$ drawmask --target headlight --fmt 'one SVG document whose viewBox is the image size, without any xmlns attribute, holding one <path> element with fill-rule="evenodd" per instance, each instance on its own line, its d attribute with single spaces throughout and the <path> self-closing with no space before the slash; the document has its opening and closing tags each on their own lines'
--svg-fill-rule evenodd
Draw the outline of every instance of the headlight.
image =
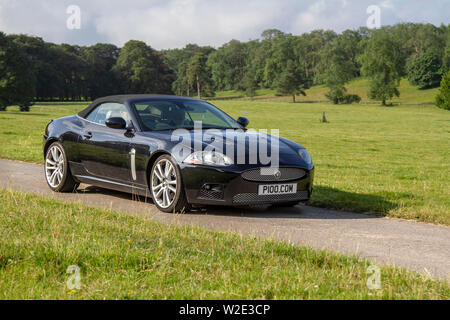
<svg viewBox="0 0 450 320">
<path fill-rule="evenodd" d="M 229 157 L 218 152 L 212 151 L 198 151 L 189 155 L 183 162 L 190 164 L 199 164 L 215 166 L 228 166 L 233 164 L 233 161 Z"/>
<path fill-rule="evenodd" d="M 311 156 L 310 155 L 306 149 L 299 149 L 298 154 L 299 152 L 300 157 L 308 164 L 311 164 L 312 162 Z"/>
</svg>

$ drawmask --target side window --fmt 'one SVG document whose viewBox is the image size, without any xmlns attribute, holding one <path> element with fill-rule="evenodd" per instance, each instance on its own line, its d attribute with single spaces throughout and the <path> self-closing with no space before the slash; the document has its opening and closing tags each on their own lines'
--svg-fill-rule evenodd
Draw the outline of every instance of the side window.
<svg viewBox="0 0 450 320">
<path fill-rule="evenodd" d="M 90 112 L 86 118 L 86 120 L 88 120 L 92 122 L 95 122 L 96 116 L 99 109 L 99 106 L 94 109 L 94 110 Z"/>
<path fill-rule="evenodd" d="M 131 118 L 125 106 L 121 104 L 115 103 L 105 103 L 98 106 L 92 111 L 89 114 L 85 119 L 101 125 L 105 125 L 106 120 L 112 117 L 122 117 L 127 123 L 128 126 L 131 122 Z"/>
</svg>

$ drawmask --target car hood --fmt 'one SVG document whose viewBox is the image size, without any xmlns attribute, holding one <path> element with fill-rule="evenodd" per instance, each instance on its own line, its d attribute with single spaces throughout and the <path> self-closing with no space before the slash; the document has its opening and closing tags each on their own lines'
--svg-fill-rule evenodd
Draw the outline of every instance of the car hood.
<svg viewBox="0 0 450 320">
<path fill-rule="evenodd" d="M 259 147 L 255 147 L 255 141 L 257 146 L 262 146 L 262 151 L 263 155 L 271 156 L 272 150 L 279 153 L 279 166 L 295 166 L 310 169 L 314 166 L 305 162 L 298 153 L 300 149 L 305 149 L 302 145 L 284 138 L 254 131 L 230 130 L 215 130 L 187 130 L 142 132 L 143 135 L 149 138 L 165 141 L 165 148 L 174 153 L 182 147 L 191 151 L 196 150 L 215 147 L 219 151 L 228 155 L 230 154 L 227 150 L 232 149 L 234 163 L 237 164 L 238 152 L 245 152 L 245 166 L 253 166 L 258 167 L 268 165 L 259 156 Z M 256 159 L 256 163 L 250 163 L 250 159 Z M 278 139 L 278 149 L 276 145 L 275 139 Z"/>
</svg>

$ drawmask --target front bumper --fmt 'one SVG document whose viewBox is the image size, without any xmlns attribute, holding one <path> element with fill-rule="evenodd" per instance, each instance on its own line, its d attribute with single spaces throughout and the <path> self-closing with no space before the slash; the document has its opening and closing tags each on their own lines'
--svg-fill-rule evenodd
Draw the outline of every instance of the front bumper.
<svg viewBox="0 0 450 320">
<path fill-rule="evenodd" d="M 313 190 L 314 168 L 310 170 L 303 169 L 306 173 L 301 177 L 296 179 L 279 181 L 275 179 L 262 181 L 248 181 L 242 177 L 242 173 L 246 171 L 232 168 L 217 168 L 202 166 L 196 166 L 184 165 L 181 170 L 187 198 L 189 203 L 200 205 L 217 205 L 234 206 L 261 205 L 292 202 L 303 202 L 309 200 Z M 273 195 L 258 195 L 258 186 L 262 184 L 266 185 L 271 184 L 280 184 L 283 183 L 297 183 L 297 192 L 293 194 Z"/>
</svg>

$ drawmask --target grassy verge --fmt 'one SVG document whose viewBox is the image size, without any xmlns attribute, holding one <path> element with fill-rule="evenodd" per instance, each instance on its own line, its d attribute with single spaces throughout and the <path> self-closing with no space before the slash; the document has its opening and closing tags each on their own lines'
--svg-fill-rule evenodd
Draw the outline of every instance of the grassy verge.
<svg viewBox="0 0 450 320">
<path fill-rule="evenodd" d="M 372 105 L 335 105 L 322 103 L 307 104 L 301 103 L 296 104 L 279 102 L 233 101 L 214 101 L 216 105 L 235 117 L 247 114 L 252 128 L 279 128 L 281 136 L 291 139 L 305 146 L 310 152 L 316 165 L 315 192 L 312 199 L 312 205 L 358 212 L 364 212 L 450 225 L 450 129 L 450 112 L 431 106 L 406 106 L 384 107 Z M 46 124 L 51 119 L 75 113 L 83 108 L 86 103 L 74 104 L 48 104 L 33 106 L 30 113 L 20 113 L 17 108 L 9 108 L 7 112 L 0 113 L 0 157 L 42 163 L 42 135 Z M 322 112 L 326 112 L 329 123 L 321 123 Z"/>
<path fill-rule="evenodd" d="M 42 141 L 45 128 L 50 120 L 65 116 L 74 114 L 87 107 L 90 103 L 46 103 L 44 104 L 38 104 L 32 107 L 30 112 L 20 112 L 18 107 L 8 107 L 7 112 L 0 112 L 0 158 L 18 160 L 38 163 L 43 162 L 42 147 Z"/>
<path fill-rule="evenodd" d="M 199 228 L 169 226 L 140 217 L 68 203 L 64 203 L 39 196 L 10 191 L 0 190 L 0 299 L 214 299 L 444 299 L 450 299 L 450 288 L 448 283 L 432 280 L 401 269 L 381 267 L 381 290 L 369 290 L 366 285 L 368 261 L 341 256 L 294 246 L 284 243 L 242 237 L 231 233 L 210 232 Z M 65 272 L 70 265 L 78 265 L 81 270 L 81 289 L 69 290 L 66 284 L 70 275 Z"/>
</svg>

